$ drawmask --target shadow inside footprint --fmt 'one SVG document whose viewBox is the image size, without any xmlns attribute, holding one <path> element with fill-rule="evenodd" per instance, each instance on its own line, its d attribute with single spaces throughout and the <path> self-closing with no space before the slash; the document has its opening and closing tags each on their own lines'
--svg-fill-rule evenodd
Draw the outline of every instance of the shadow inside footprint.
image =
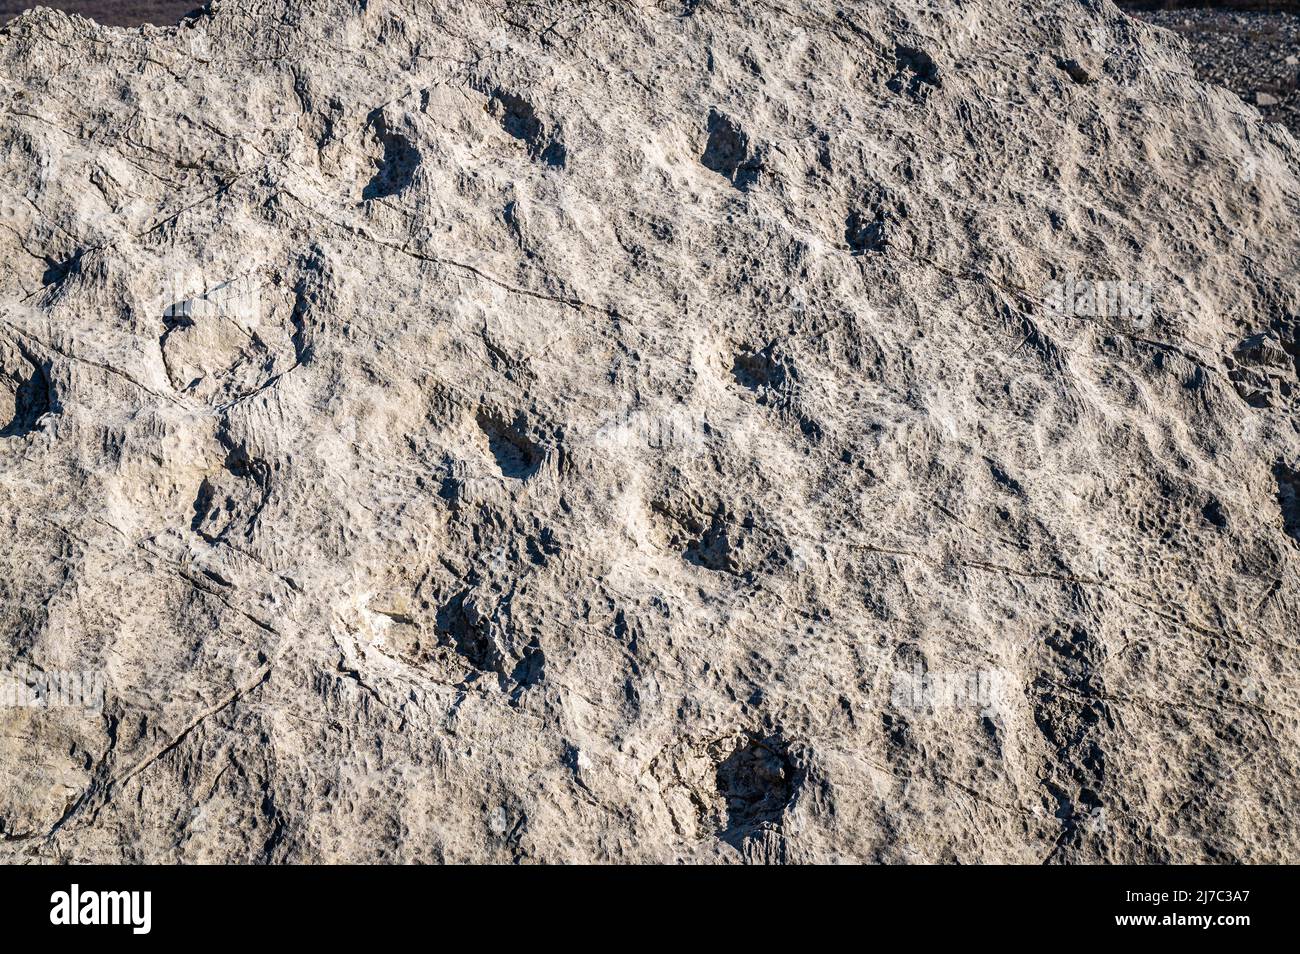
<svg viewBox="0 0 1300 954">
<path fill-rule="evenodd" d="M 376 161 L 377 169 L 361 194 L 364 200 L 374 200 L 394 195 L 402 191 L 410 184 L 421 161 L 420 153 L 406 137 L 390 130 L 381 111 L 375 110 L 368 119 L 375 139 L 382 151 L 382 156 Z"/>
</svg>

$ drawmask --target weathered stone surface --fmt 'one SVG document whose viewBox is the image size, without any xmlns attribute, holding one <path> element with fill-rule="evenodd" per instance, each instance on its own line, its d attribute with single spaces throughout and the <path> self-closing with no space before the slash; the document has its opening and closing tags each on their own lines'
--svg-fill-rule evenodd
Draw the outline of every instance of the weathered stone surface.
<svg viewBox="0 0 1300 954">
<path fill-rule="evenodd" d="M 1230 94 L 1198 83 L 1171 38 L 1101 2 L 575 3 L 221 1 L 179 29 L 121 30 L 38 10 L 0 32 L 0 524 L 0 664 L 38 684 L 64 672 L 94 675 L 97 704 L 0 708 L 0 854 L 12 861 L 1298 861 L 1296 693 L 1300 546 L 1300 439 L 1297 430 L 1299 145 Z"/>
</svg>

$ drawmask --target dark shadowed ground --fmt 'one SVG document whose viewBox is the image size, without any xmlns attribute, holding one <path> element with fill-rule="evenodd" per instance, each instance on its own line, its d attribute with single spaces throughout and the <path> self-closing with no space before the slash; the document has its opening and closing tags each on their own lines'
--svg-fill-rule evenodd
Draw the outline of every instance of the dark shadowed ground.
<svg viewBox="0 0 1300 954">
<path fill-rule="evenodd" d="M 123 26 L 136 26 L 147 23 L 159 25 L 174 25 L 187 13 L 202 5 L 202 0 L 0 0 L 0 23 L 7 22 L 10 18 L 26 9 L 40 5 L 60 9 L 90 17 L 103 24 Z"/>
<path fill-rule="evenodd" d="M 1210 8 L 1251 11 L 1274 12 L 1300 11 L 1300 0 L 1118 0 L 1118 5 L 1122 7 L 1147 10 Z"/>
<path fill-rule="evenodd" d="M 1227 11 L 1210 8 L 1187 8 L 1134 13 L 1144 20 L 1177 32 L 1188 42 L 1190 54 L 1202 79 L 1226 87 L 1257 107 L 1266 119 L 1286 125 L 1300 136 L 1300 14 L 1287 12 L 1247 11 Z"/>
</svg>

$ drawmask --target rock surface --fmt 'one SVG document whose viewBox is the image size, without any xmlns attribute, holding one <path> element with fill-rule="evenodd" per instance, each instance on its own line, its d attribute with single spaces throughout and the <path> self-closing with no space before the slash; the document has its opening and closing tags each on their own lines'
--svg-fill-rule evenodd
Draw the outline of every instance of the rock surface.
<svg viewBox="0 0 1300 954">
<path fill-rule="evenodd" d="M 0 854 L 8 861 L 962 861 L 1297 861 L 1297 682 L 1300 587 L 1298 142 L 1227 92 L 1198 82 L 1173 38 L 1102 4 L 1009 0 L 567 3 L 221 0 L 181 28 L 124 30 L 37 10 L 0 31 L 0 505 L 0 664 L 47 695 L 0 708 Z M 94 689 L 56 706 L 51 683 L 80 672 Z"/>
</svg>

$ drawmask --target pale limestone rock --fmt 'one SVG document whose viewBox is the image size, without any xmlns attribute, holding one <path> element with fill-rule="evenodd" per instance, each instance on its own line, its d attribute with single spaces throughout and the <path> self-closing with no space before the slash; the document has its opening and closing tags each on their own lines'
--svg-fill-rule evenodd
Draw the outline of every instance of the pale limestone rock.
<svg viewBox="0 0 1300 954">
<path fill-rule="evenodd" d="M 103 689 L 99 703 L 0 708 L 0 853 L 9 861 L 1298 861 L 1296 680 L 1300 595 L 1300 445 L 1297 415 L 1299 145 L 1229 93 L 1197 83 L 1171 37 L 1100 4 L 1006 0 L 566 3 L 220 0 L 179 29 L 118 30 L 39 10 L 0 30 L 0 519 L 0 666 L 35 685 L 55 673 L 89 673 Z"/>
</svg>

